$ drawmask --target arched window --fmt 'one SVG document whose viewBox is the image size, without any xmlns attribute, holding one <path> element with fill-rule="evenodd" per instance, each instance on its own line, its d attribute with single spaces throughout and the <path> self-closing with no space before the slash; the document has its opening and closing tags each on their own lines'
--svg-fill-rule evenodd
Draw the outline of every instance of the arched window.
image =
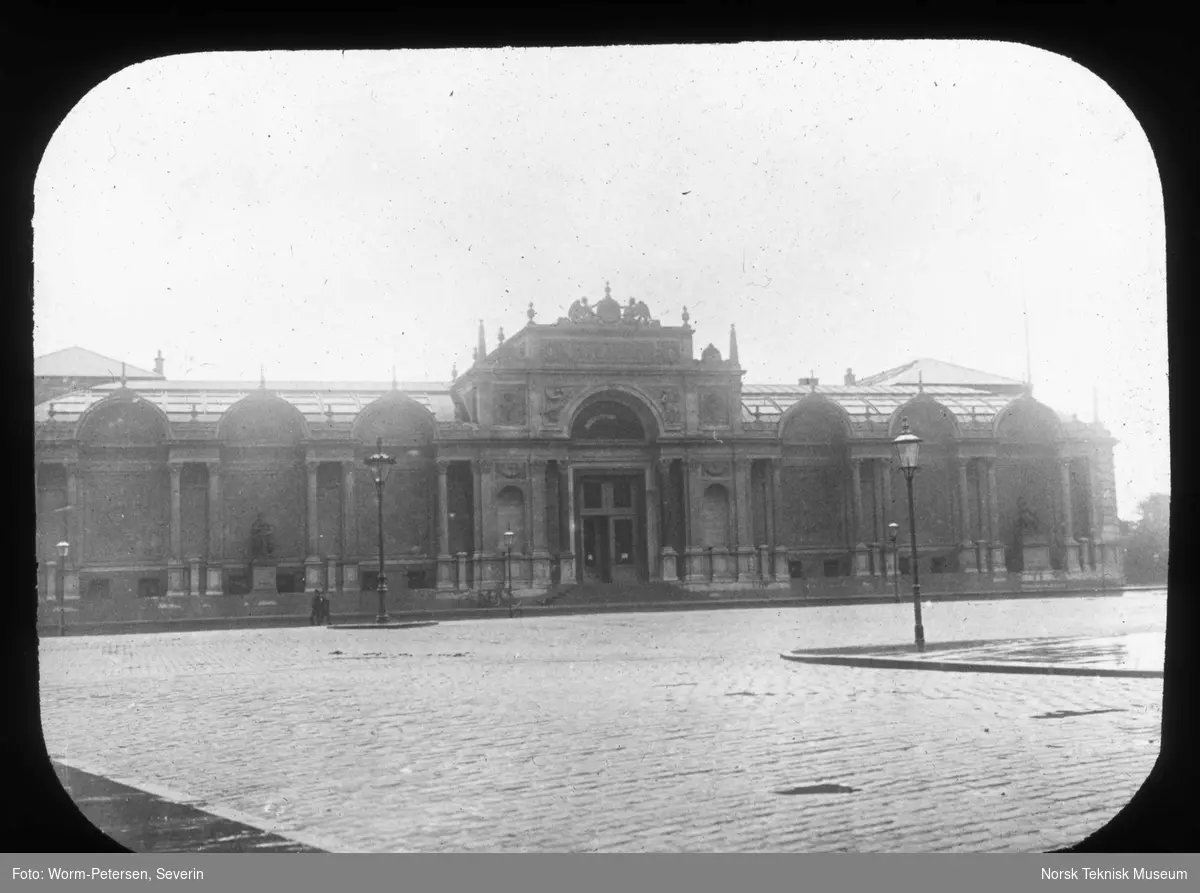
<svg viewBox="0 0 1200 893">
<path fill-rule="evenodd" d="M 579 412 L 572 426 L 571 437 L 577 440 L 605 440 L 646 441 L 645 428 L 635 411 L 623 403 L 613 400 L 601 399 L 587 406 Z"/>
</svg>

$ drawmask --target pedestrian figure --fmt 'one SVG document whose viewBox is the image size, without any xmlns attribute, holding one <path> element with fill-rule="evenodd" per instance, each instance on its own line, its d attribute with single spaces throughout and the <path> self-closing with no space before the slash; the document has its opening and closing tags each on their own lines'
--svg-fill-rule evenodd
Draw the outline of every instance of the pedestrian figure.
<svg viewBox="0 0 1200 893">
<path fill-rule="evenodd" d="M 322 590 L 318 590 L 321 598 L 322 612 L 325 624 L 328 625 L 331 623 L 330 603 L 330 599 L 326 593 Z"/>
<path fill-rule="evenodd" d="M 314 591 L 311 603 L 310 621 L 310 625 L 315 625 L 322 622 L 324 618 L 324 602 L 321 590 L 317 587 Z"/>
</svg>

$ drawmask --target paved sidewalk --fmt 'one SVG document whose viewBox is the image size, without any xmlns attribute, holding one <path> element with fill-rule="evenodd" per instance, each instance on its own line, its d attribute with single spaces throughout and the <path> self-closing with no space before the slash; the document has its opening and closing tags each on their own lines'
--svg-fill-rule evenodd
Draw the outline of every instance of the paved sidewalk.
<svg viewBox="0 0 1200 893">
<path fill-rule="evenodd" d="M 889 646 L 854 646 L 830 649 L 800 649 L 780 655 L 787 661 L 845 666 L 924 670 L 1132 678 L 1163 678 L 1165 634 L 1151 631 L 1110 636 L 1067 636 L 928 643 L 922 652 L 912 644 Z"/>
<path fill-rule="evenodd" d="M 1154 765 L 1160 743 L 1162 679 L 911 672 L 785 662 L 778 655 L 798 649 L 887 648 L 911 635 L 911 608 L 864 604 L 832 607 L 530 617 L 393 630 L 345 630 L 309 627 L 42 639 L 41 648 L 42 719 L 48 751 L 59 762 L 179 801 L 306 846 L 338 852 L 801 852 L 806 851 L 925 852 L 1042 851 L 1077 843 L 1126 805 Z M 1162 632 L 1165 599 L 1135 597 L 934 603 L 924 619 L 932 643 L 978 642 L 1000 634 L 1017 641 Z M 180 851 L 199 851 L 210 843 L 209 832 L 197 826 L 171 838 Z M 82 802 L 83 812 L 99 824 L 125 820 Z"/>
<path fill-rule="evenodd" d="M 891 594 L 801 595 L 784 592 L 765 596 L 749 593 L 697 597 L 690 595 L 670 600 L 561 602 L 542 604 L 527 601 L 522 603 L 521 613 L 527 617 L 730 610 L 751 610 L 765 608 L 821 608 L 844 606 L 896 604 Z M 197 618 L 193 617 L 170 620 L 120 620 L 85 622 L 67 626 L 66 636 L 107 635 L 306 626 L 311 623 L 308 612 L 295 614 Z M 1114 589 L 1103 591 L 1082 589 L 1046 591 L 937 592 L 925 594 L 929 603 L 1011 601 L 1042 601 L 1048 599 L 1069 599 L 1120 598 L 1123 591 Z M 447 603 L 389 610 L 389 616 L 398 623 L 509 618 L 508 607 L 478 608 Z M 356 614 L 336 613 L 332 623 L 342 626 L 373 623 L 376 613 L 366 612 Z M 58 635 L 55 623 L 45 622 L 39 628 L 43 636 Z M 1126 587 L 1131 594 L 1149 587 Z M 1160 586 L 1150 591 L 1166 593 Z"/>
</svg>

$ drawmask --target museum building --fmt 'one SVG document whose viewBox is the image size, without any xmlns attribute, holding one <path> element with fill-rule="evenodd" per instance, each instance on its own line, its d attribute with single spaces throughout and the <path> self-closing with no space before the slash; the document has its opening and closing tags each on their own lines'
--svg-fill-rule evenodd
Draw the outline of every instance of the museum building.
<svg viewBox="0 0 1200 893">
<path fill-rule="evenodd" d="M 162 357 L 153 376 L 90 384 L 35 404 L 37 553 L 43 605 L 54 601 L 58 543 L 67 543 L 62 590 L 74 620 L 296 612 L 317 586 L 332 593 L 335 611 L 371 610 L 378 569 L 379 511 L 375 481 L 364 460 L 381 446 L 397 462 L 382 488 L 383 553 L 392 601 L 397 608 L 416 596 L 458 598 L 464 593 L 508 585 L 527 598 L 569 587 L 674 587 L 710 594 L 759 589 L 809 593 L 890 591 L 895 573 L 910 574 L 907 492 L 892 442 L 906 424 L 923 441 L 913 489 L 921 582 L 934 589 L 1068 588 L 1121 578 L 1111 436 L 1100 422 L 1065 417 L 1040 403 L 1023 383 L 928 359 L 859 380 L 849 371 L 840 385 L 801 378 L 796 385 L 745 384 L 733 327 L 726 354 L 710 343 L 696 357 L 685 307 L 680 326 L 662 326 L 641 301 L 617 302 L 607 288 L 594 306 L 582 299 L 555 323 L 537 324 L 532 304 L 524 328 L 488 351 L 481 324 L 473 366 L 444 384 L 305 382 L 250 384 L 162 379 Z M 888 535 L 892 521 L 898 523 L 898 550 Z"/>
</svg>

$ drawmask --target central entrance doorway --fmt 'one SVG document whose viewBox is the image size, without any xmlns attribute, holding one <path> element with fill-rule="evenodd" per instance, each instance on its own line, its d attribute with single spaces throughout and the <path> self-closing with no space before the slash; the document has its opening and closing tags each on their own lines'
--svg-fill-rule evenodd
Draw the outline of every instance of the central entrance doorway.
<svg viewBox="0 0 1200 893">
<path fill-rule="evenodd" d="M 577 503 L 579 510 L 581 548 L 578 553 L 581 557 L 580 568 L 581 581 L 587 583 L 633 583 L 645 581 L 647 576 L 644 515 L 644 479 L 640 472 L 611 472 L 581 476 L 578 483 Z"/>
</svg>

